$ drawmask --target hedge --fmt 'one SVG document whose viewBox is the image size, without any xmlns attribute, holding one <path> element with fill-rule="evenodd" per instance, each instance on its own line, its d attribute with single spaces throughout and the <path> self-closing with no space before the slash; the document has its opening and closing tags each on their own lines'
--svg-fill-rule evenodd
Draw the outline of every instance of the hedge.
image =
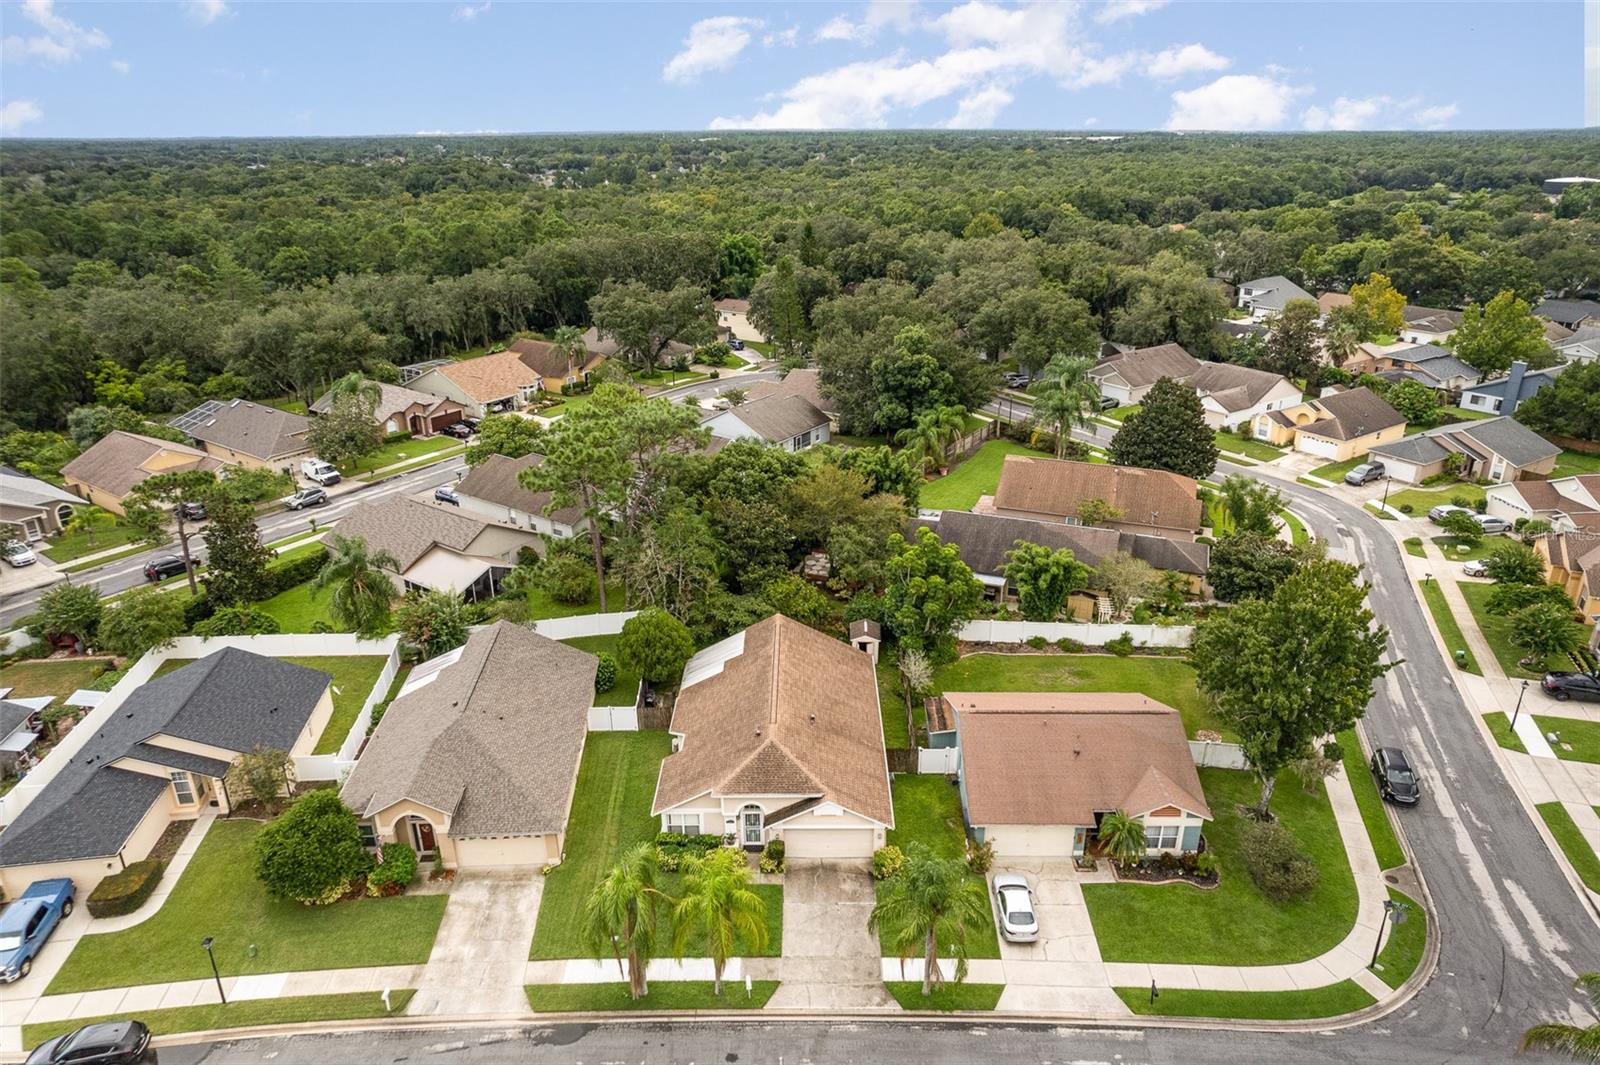
<svg viewBox="0 0 1600 1065">
<path fill-rule="evenodd" d="M 122 916 L 136 911 L 150 896 L 162 878 L 166 862 L 154 859 L 145 859 L 128 865 L 124 869 L 101 880 L 87 899 L 87 907 L 92 916 L 99 918 Z"/>
</svg>

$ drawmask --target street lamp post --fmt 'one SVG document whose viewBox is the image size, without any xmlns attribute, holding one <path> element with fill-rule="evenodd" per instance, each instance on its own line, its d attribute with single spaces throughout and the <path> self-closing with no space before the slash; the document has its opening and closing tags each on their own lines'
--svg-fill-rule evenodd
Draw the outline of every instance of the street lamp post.
<svg viewBox="0 0 1600 1065">
<path fill-rule="evenodd" d="M 1386 898 L 1383 902 L 1383 918 L 1380 922 L 1378 934 L 1369 968 L 1375 966 L 1381 949 L 1384 928 L 1391 918 L 1391 914 L 1395 908 L 1395 901 Z"/>
<path fill-rule="evenodd" d="M 226 1005 L 226 1000 L 220 978 L 220 974 L 213 954 L 213 937 L 207 936 L 203 940 L 201 945 L 208 955 L 219 995 L 220 1004 Z"/>
<path fill-rule="evenodd" d="M 1529 685 L 1529 681 L 1524 679 L 1521 683 L 1519 695 L 1510 724 L 1511 729 L 1514 731 L 1522 703 Z"/>
</svg>

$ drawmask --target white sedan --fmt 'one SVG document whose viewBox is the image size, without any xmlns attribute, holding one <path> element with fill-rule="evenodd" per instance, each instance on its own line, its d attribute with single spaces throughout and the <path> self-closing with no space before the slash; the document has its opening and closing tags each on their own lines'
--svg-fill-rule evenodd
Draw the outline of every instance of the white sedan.
<svg viewBox="0 0 1600 1065">
<path fill-rule="evenodd" d="M 1008 942 L 1029 943 L 1037 941 L 1039 929 L 1033 902 L 1033 895 L 1024 877 L 1012 874 L 1004 874 L 995 876 L 993 883 L 1000 919 L 1000 933 Z"/>
<path fill-rule="evenodd" d="M 1485 577 L 1489 575 L 1485 564 L 1482 560 L 1469 560 L 1463 564 L 1462 571 L 1465 576 L 1472 577 Z"/>
</svg>

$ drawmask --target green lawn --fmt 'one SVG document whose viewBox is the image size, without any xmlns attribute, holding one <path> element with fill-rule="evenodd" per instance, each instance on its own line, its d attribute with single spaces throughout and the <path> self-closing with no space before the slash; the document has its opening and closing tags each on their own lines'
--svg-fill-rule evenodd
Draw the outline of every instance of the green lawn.
<svg viewBox="0 0 1600 1065">
<path fill-rule="evenodd" d="M 589 405 L 592 401 L 592 396 L 588 394 L 579 394 L 562 398 L 561 402 L 537 412 L 539 416 L 547 418 L 554 418 L 568 413 L 572 413 Z"/>
<path fill-rule="evenodd" d="M 1220 863 L 1221 883 L 1214 890 L 1200 890 L 1183 883 L 1158 886 L 1137 883 L 1087 884 L 1083 890 L 1102 956 L 1107 961 L 1241 965 L 1292 963 L 1318 956 L 1342 941 L 1354 925 L 1358 906 L 1355 884 L 1323 785 L 1309 795 L 1290 771 L 1281 776 L 1272 803 L 1273 813 L 1295 836 L 1322 873 L 1317 887 L 1301 900 L 1285 904 L 1271 901 L 1256 888 L 1238 853 L 1245 818 L 1238 807 L 1258 800 L 1259 787 L 1251 773 L 1216 769 L 1198 770 L 1214 820 L 1205 826 L 1205 836 Z"/>
<path fill-rule="evenodd" d="M 206 1004 L 177 1008 L 146 1010 L 133 1014 L 100 1016 L 26 1025 L 22 1028 L 24 1045 L 30 1047 L 83 1026 L 117 1020 L 136 1019 L 146 1024 L 155 1036 L 267 1025 L 322 1021 L 362 1019 L 403 1014 L 415 990 L 391 990 L 390 999 L 392 1009 L 386 1010 L 380 992 L 365 992 L 246 1000 L 225 1004 Z"/>
<path fill-rule="evenodd" d="M 1459 537 L 1447 535 L 1432 537 L 1431 541 L 1447 559 L 1459 562 L 1483 559 L 1495 545 L 1506 542 L 1505 538 L 1497 536 L 1478 537 L 1474 542 L 1465 542 Z"/>
<path fill-rule="evenodd" d="M 1377 975 L 1392 988 L 1399 988 L 1411 975 L 1420 963 L 1425 949 L 1427 921 L 1425 909 L 1413 899 L 1391 887 L 1388 891 L 1391 900 L 1408 905 L 1405 923 L 1389 925 L 1385 933 L 1386 940 L 1378 958 Z"/>
<path fill-rule="evenodd" d="M 1307 991 L 1259 992 L 1237 992 L 1183 989 L 1160 989 L 1155 1002 L 1151 1004 L 1149 988 L 1115 988 L 1116 992 L 1133 1013 L 1147 1016 L 1202 1017 L 1247 1020 L 1293 1020 L 1335 1017 L 1355 1012 L 1377 1001 L 1354 981 L 1347 981 Z"/>
<path fill-rule="evenodd" d="M 1552 479 L 1583 474 L 1600 473 L 1600 455 L 1590 455 L 1565 449 L 1557 459 L 1557 463 L 1549 477 Z"/>
<path fill-rule="evenodd" d="M 333 712 L 312 754 L 336 754 L 377 682 L 386 660 L 383 656 L 360 655 L 350 656 L 284 656 L 281 661 L 331 674 L 333 691 Z M 152 676 L 152 680 L 192 663 L 196 659 L 170 658 L 161 664 Z"/>
<path fill-rule="evenodd" d="M 1553 732 L 1558 734 L 1560 742 L 1550 744 L 1558 759 L 1600 764 L 1600 723 L 1586 720 L 1539 715 L 1534 718 L 1539 726 L 1539 731 L 1546 736 Z"/>
<path fill-rule="evenodd" d="M 1457 660 L 1457 651 L 1464 651 L 1464 659 L 1460 660 L 1459 669 L 1482 677 L 1482 672 L 1465 640 L 1458 622 L 1451 610 L 1437 581 L 1423 581 L 1418 583 L 1433 619 L 1446 646 L 1449 658 L 1453 661 Z"/>
<path fill-rule="evenodd" d="M 524 985 L 531 1009 L 536 1013 L 759 1009 L 765 1006 L 779 985 L 777 980 L 752 981 L 752 991 L 748 995 L 742 981 L 725 981 L 721 996 L 715 994 L 712 981 L 650 981 L 648 994 L 641 1000 L 632 999 L 626 982 L 592 984 Z"/>
<path fill-rule="evenodd" d="M 948 1012 L 957 1011 L 994 1011 L 1004 990 L 1005 984 L 973 983 L 958 984 L 949 982 L 935 989 L 927 996 L 923 996 L 921 981 L 886 981 L 885 987 L 904 1010 Z"/>
<path fill-rule="evenodd" d="M 593 706 L 629 706 L 634 704 L 638 696 L 640 680 L 639 674 L 624 667 L 618 658 L 618 668 L 615 681 L 610 688 L 595 695 Z M 570 645 L 595 654 L 608 652 L 617 659 L 616 647 L 619 637 L 612 635 L 574 638 L 561 641 Z"/>
<path fill-rule="evenodd" d="M 918 505 L 926 509 L 969 510 L 981 496 L 994 493 L 998 483 L 1001 467 L 1006 456 L 1017 454 L 1040 456 L 1044 454 L 1010 440 L 992 440 L 986 442 L 970 457 L 956 466 L 948 475 L 922 486 Z"/>
<path fill-rule="evenodd" d="M 1350 729 L 1339 734 L 1337 738 L 1342 752 L 1344 773 L 1349 781 L 1382 871 L 1406 865 L 1406 859 L 1366 762 L 1356 732 Z"/>
<path fill-rule="evenodd" d="M 1364 462 L 1367 457 L 1363 455 L 1317 467 L 1310 471 L 1310 475 L 1336 483 L 1342 483 L 1345 474 Z"/>
<path fill-rule="evenodd" d="M 585 603 L 571 604 L 558 602 L 542 587 L 535 585 L 528 590 L 530 610 L 530 619 L 535 620 L 572 616 L 600 612 L 597 591 L 592 591 L 589 599 Z M 607 611 L 614 612 L 622 610 L 624 595 L 621 580 L 607 580 Z"/>
<path fill-rule="evenodd" d="M 1395 486 L 1391 488 L 1387 500 L 1389 506 L 1404 513 L 1423 516 L 1435 506 L 1456 501 L 1458 496 L 1468 501 L 1465 505 L 1472 507 L 1484 499 L 1484 487 L 1467 482 L 1453 482 L 1433 488 L 1407 488 L 1402 490 Z M 1380 486 L 1374 494 L 1378 498 L 1382 498 L 1382 489 Z M 1411 506 L 1409 512 L 1403 510 L 1403 506 Z"/>
<path fill-rule="evenodd" d="M 1304 524 L 1299 518 L 1289 511 L 1283 510 L 1280 515 L 1290 531 L 1292 543 L 1297 546 L 1308 544 L 1311 538 L 1309 532 Z"/>
<path fill-rule="evenodd" d="M 60 563 L 68 562 L 86 555 L 137 543 L 141 531 L 106 511 L 95 516 L 95 523 L 92 536 L 85 532 L 63 533 L 48 541 L 40 550 L 53 562 Z M 140 541 L 140 548 L 146 546 Z"/>
<path fill-rule="evenodd" d="M 1471 410 L 1456 406 L 1445 406 L 1440 408 L 1440 422 L 1445 425 L 1449 420 L 1460 421 L 1484 420 L 1497 416 L 1491 412 L 1479 410 Z"/>
<path fill-rule="evenodd" d="M 632 375 L 634 383 L 642 388 L 671 388 L 708 379 L 709 374 L 703 373 L 679 371 L 675 372 L 665 369 L 657 369 L 648 373 L 637 372 Z"/>
<path fill-rule="evenodd" d="M 1563 806 L 1560 802 L 1546 802 L 1536 807 L 1551 833 L 1583 883 L 1591 891 L 1600 892 L 1600 860 Z"/>
<path fill-rule="evenodd" d="M 1088 655 L 1026 655 L 974 654 L 935 669 L 933 680 L 934 695 L 949 691 L 1049 691 L 1138 692 L 1178 709 L 1190 737 L 1199 729 L 1212 729 L 1231 739 L 1232 734 L 1220 723 L 1203 697 L 1198 693 L 1192 668 L 1181 659 L 1136 656 Z"/>
<path fill-rule="evenodd" d="M 284 633 L 311 633 L 318 620 L 327 625 L 331 631 L 344 631 L 332 615 L 330 607 L 333 590 L 331 586 L 319 593 L 314 590 L 312 581 L 306 581 L 257 604 L 256 608 L 274 617 Z"/>
<path fill-rule="evenodd" d="M 894 777 L 892 783 L 895 825 L 887 834 L 885 843 L 906 849 L 913 840 L 924 843 L 939 857 L 965 859 L 967 839 L 958 789 L 942 776 L 901 774 Z M 969 957 L 996 959 L 1001 957 L 992 909 L 991 905 L 984 910 L 988 916 L 982 926 L 968 930 Z M 880 944 L 885 956 L 895 956 L 888 930 L 880 930 Z M 987 895 L 987 882 L 981 874 L 968 875 Z M 880 898 L 887 889 L 886 881 L 874 885 Z"/>
<path fill-rule="evenodd" d="M 364 899 L 315 908 L 271 899 L 253 875 L 253 841 L 264 825 L 254 820 L 218 820 L 214 823 L 164 905 L 151 918 L 122 931 L 84 936 L 48 988 L 49 994 L 209 977 L 212 973 L 198 942 L 207 935 L 216 936 L 215 961 L 224 976 L 421 963 L 426 962 L 445 908 L 446 895 Z"/>
<path fill-rule="evenodd" d="M 1120 423 L 1141 410 L 1141 404 L 1131 404 L 1115 407 L 1102 412 L 1100 416 L 1113 422 Z"/>
<path fill-rule="evenodd" d="M 58 567 L 61 572 L 69 574 L 80 572 L 100 567 L 141 553 L 149 549 L 149 544 L 137 543 L 110 554 L 84 561 Z"/>
<path fill-rule="evenodd" d="M 1269 462 L 1279 458 L 1286 454 L 1285 450 L 1257 440 L 1241 437 L 1235 433 L 1219 429 L 1214 436 L 1216 447 L 1224 452 L 1236 455 L 1241 455 L 1264 462 Z"/>
<path fill-rule="evenodd" d="M 876 666 L 880 706 L 886 746 L 892 748 L 907 748 L 912 746 L 911 737 L 907 726 L 902 687 L 897 666 L 886 657 L 882 657 Z M 913 711 L 922 717 L 925 713 L 920 707 L 915 707 Z"/>
<path fill-rule="evenodd" d="M 1505 712 L 1496 711 L 1483 715 L 1491 733 L 1500 747 L 1526 754 L 1527 750 L 1519 736 L 1512 730 L 1509 717 Z"/>
<path fill-rule="evenodd" d="M 274 566 L 286 564 L 326 549 L 318 537 L 310 540 L 304 540 L 291 548 L 275 550 L 273 562 Z"/>
<path fill-rule="evenodd" d="M 1485 606 L 1494 586 L 1490 584 L 1462 582 L 1457 585 L 1466 599 L 1480 630 L 1494 652 L 1501 667 L 1508 677 L 1539 679 L 1548 668 L 1558 670 L 1570 667 L 1565 657 L 1560 655 L 1549 655 L 1538 669 L 1530 670 L 1519 664 L 1525 652 L 1510 641 L 1514 625 L 1510 616 L 1498 616 L 1489 614 Z M 1573 627 L 1581 640 L 1586 640 L 1588 629 L 1574 622 Z"/>
<path fill-rule="evenodd" d="M 0 669 L 0 687 L 12 687 L 11 697 L 21 698 L 51 696 L 60 701 L 77 690 L 89 687 L 97 670 L 110 664 L 109 659 L 70 659 L 58 661 L 35 660 L 18 662 Z"/>
<path fill-rule="evenodd" d="M 461 442 L 452 437 L 442 434 L 431 437 L 407 439 L 386 444 L 371 454 L 337 465 L 340 472 L 347 477 L 353 476 L 404 462 L 409 463 L 444 450 L 462 447 Z"/>
<path fill-rule="evenodd" d="M 1410 555 L 1414 557 L 1427 557 L 1422 541 L 1420 537 L 1408 537 L 1403 542 L 1404 549 Z"/>
</svg>

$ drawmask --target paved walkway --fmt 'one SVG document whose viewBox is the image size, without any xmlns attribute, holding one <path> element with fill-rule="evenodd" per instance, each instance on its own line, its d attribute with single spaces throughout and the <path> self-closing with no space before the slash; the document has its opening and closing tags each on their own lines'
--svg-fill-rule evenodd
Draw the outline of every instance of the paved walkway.
<svg viewBox="0 0 1600 1065">
<path fill-rule="evenodd" d="M 454 1016 L 522 1014 L 529 1010 L 523 988 L 527 960 L 545 880 L 533 869 L 458 872 L 428 961 L 422 970 L 408 1014 L 415 1016 L 440 1015 Z"/>
<path fill-rule="evenodd" d="M 95 919 L 89 934 L 117 932 L 148 920 L 157 912 L 175 888 L 202 841 L 218 817 L 218 808 L 206 806 L 202 810 L 165 870 L 161 880 L 146 902 L 132 913 L 121 916 Z"/>
</svg>

